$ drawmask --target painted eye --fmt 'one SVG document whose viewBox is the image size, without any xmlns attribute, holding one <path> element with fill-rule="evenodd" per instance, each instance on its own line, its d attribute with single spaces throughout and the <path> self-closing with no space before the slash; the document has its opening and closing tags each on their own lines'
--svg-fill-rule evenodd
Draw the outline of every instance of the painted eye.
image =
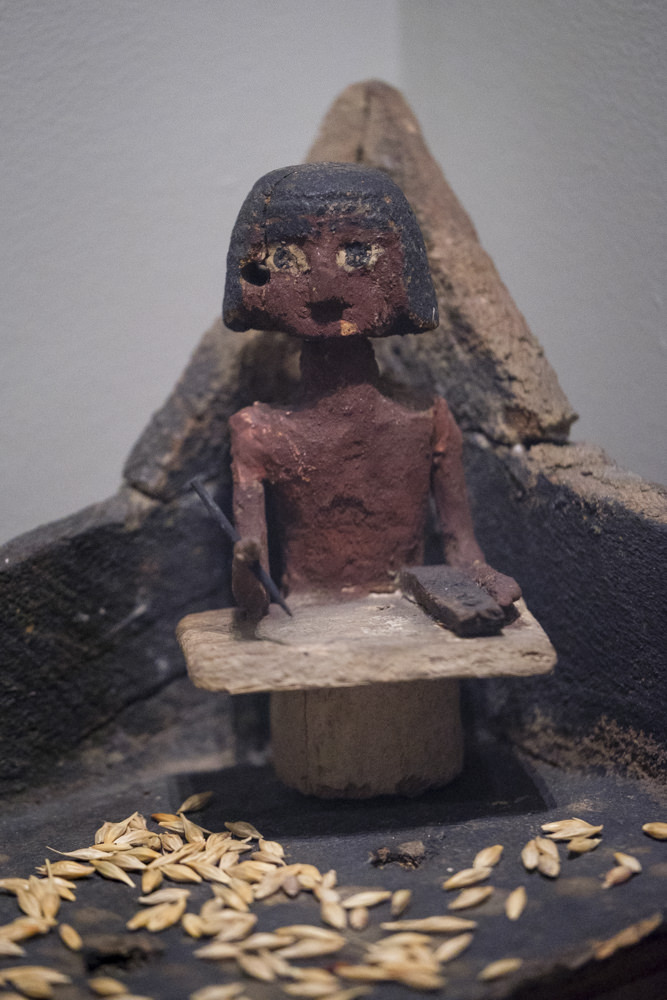
<svg viewBox="0 0 667 1000">
<path fill-rule="evenodd" d="M 345 254 L 345 264 L 349 267 L 358 268 L 370 265 L 372 254 L 372 248 L 370 244 L 360 243 L 352 243 L 345 246 L 344 250 Z"/>
<path fill-rule="evenodd" d="M 336 263 L 348 273 L 359 270 L 372 268 L 383 251 L 379 244 L 358 242 L 353 242 L 342 245 L 336 254 Z"/>
<path fill-rule="evenodd" d="M 270 248 L 266 263 L 270 270 L 284 273 L 297 274 L 308 270 L 308 262 L 302 249 L 294 244 L 280 244 Z"/>
<path fill-rule="evenodd" d="M 274 251 L 273 258 L 274 265 L 278 269 L 287 269 L 295 264 L 295 256 L 285 247 L 280 246 Z"/>
</svg>

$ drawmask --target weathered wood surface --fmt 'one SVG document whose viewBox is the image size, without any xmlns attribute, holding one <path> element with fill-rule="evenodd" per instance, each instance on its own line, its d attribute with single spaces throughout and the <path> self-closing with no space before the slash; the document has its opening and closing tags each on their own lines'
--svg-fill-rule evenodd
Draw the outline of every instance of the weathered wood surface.
<svg viewBox="0 0 667 1000">
<path fill-rule="evenodd" d="M 361 889 L 412 890 L 412 901 L 405 918 L 444 914 L 453 894 L 443 893 L 442 882 L 454 872 L 469 867 L 478 851 L 495 843 L 504 845 L 503 857 L 489 879 L 495 895 L 480 907 L 462 914 L 478 922 L 472 947 L 461 958 L 444 966 L 447 986 L 436 994 L 412 991 L 398 982 L 384 982 L 373 989 L 372 1000 L 414 1000 L 425 997 L 462 1000 L 538 1000 L 663 1000 L 667 994 L 667 924 L 638 946 L 621 949 L 604 961 L 594 959 L 597 944 L 665 908 L 665 842 L 651 840 L 641 832 L 641 822 L 664 814 L 665 782 L 635 781 L 595 770 L 581 771 L 555 768 L 520 752 L 503 740 L 486 739 L 470 746 L 462 775 L 446 787 L 409 801 L 398 797 L 343 802 L 303 796 L 278 781 L 271 767 L 233 766 L 212 754 L 221 728 L 214 695 L 204 692 L 194 715 L 192 701 L 153 730 L 151 738 L 114 743 L 115 753 L 90 759 L 54 770 L 49 786 L 4 806 L 0 814 L 3 873 L 27 877 L 45 858 L 47 844 L 63 850 L 91 845 L 94 831 L 105 819 L 120 819 L 137 810 L 146 815 L 150 829 L 161 830 L 148 816 L 154 811 L 175 811 L 191 793 L 215 790 L 208 805 L 190 817 L 208 831 L 225 831 L 225 822 L 242 819 L 254 824 L 263 836 L 282 843 L 288 863 L 304 862 L 337 872 L 342 897 Z M 182 1000 L 213 982 L 227 983 L 240 978 L 234 962 L 210 963 L 194 956 L 203 941 L 188 937 L 180 924 L 148 936 L 161 953 L 149 952 L 148 960 L 113 966 L 129 994 L 169 1000 Z M 125 923 L 136 913 L 141 889 L 96 876 L 76 881 L 76 904 L 63 901 L 58 920 L 74 924 L 87 945 L 94 935 L 109 934 L 134 943 L 143 932 L 125 932 Z M 561 844 L 562 874 L 555 880 L 524 871 L 519 852 L 544 823 L 570 816 L 575 802 L 579 817 L 604 827 L 601 846 L 584 856 L 569 857 Z M 91 996 L 87 983 L 93 973 L 81 954 L 60 946 L 55 930 L 23 942 L 26 958 L 2 960 L 3 968 L 20 962 L 55 967 L 73 976 L 72 986 L 58 986 L 53 995 L 75 1000 Z M 283 924 L 320 924 L 319 902 L 304 890 L 294 900 L 279 895 L 254 903 L 258 931 L 270 931 Z M 344 931 L 347 943 L 333 960 L 359 963 L 363 949 L 382 936 L 381 923 L 390 918 L 388 901 L 370 909 L 366 931 Z M 613 866 L 616 849 L 639 857 L 645 871 L 621 886 L 603 892 L 601 876 Z M 525 960 L 517 975 L 491 984 L 480 981 L 477 974 L 491 961 L 516 954 Z M 505 898 L 518 884 L 525 884 L 530 902 L 521 919 L 512 922 L 503 914 Z M 246 992 L 256 1000 L 277 1000 L 283 984 L 246 982 Z M 195 912 L 211 897 L 211 883 L 189 884 L 188 910 Z M 5 925 L 19 914 L 15 895 L 0 892 L 0 922 Z M 330 966 L 331 955 L 307 964 Z M 651 978 L 662 970 L 660 984 Z M 433 948 L 444 939 L 434 935 Z"/>
<path fill-rule="evenodd" d="M 174 636 L 175 625 L 185 611 L 227 598 L 223 571 L 224 542 L 194 494 L 179 503 L 160 504 L 126 487 L 113 498 L 20 538 L 3 547 L 0 559 L 0 706 L 0 791 L 6 791 L 36 780 L 42 768 L 50 768 L 92 732 L 128 705 L 146 698 L 185 672 L 181 654 Z"/>
<path fill-rule="evenodd" d="M 320 797 L 365 798 L 393 794 L 415 796 L 427 789 L 446 785 L 462 771 L 464 752 L 458 680 L 450 678 L 298 691 L 278 691 L 271 694 L 272 761 L 277 775 L 285 784 L 306 794 Z"/>
<path fill-rule="evenodd" d="M 664 777 L 667 764 L 667 602 L 665 598 L 665 567 L 667 563 L 667 490 L 619 468 L 597 447 L 585 444 L 566 445 L 540 444 L 527 449 L 493 448 L 480 435 L 468 438 L 466 466 L 475 523 L 481 545 L 490 561 L 518 578 L 532 609 L 558 651 L 558 668 L 550 677 L 533 681 L 492 680 L 481 690 L 470 690 L 479 714 L 537 753 L 565 765 L 570 762 L 632 770 Z"/>
<path fill-rule="evenodd" d="M 232 694 L 266 691 L 354 687 L 369 684 L 456 677 L 525 676 L 546 673 L 555 665 L 556 653 L 539 624 L 520 601 L 521 616 L 499 635 L 464 639 L 438 625 L 415 605 L 398 594 L 381 594 L 354 601 L 325 604 L 293 604 L 294 617 L 290 619 L 275 605 L 258 626 L 256 638 L 245 638 L 239 633 L 232 608 L 189 615 L 178 624 L 178 637 L 186 657 L 191 678 L 197 686 L 214 690 L 225 690 Z"/>
</svg>

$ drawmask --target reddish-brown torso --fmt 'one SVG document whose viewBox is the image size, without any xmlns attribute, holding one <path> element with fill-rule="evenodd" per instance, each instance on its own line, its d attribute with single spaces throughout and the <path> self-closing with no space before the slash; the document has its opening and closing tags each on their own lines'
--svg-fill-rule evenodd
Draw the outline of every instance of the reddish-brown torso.
<svg viewBox="0 0 667 1000">
<path fill-rule="evenodd" d="M 395 576 L 402 566 L 421 562 L 432 465 L 434 426 L 433 408 L 414 410 L 384 396 L 374 385 L 364 384 L 344 387 L 297 409 L 278 409 L 259 402 L 236 413 L 231 421 L 237 523 L 243 536 L 259 535 L 250 506 L 244 505 L 245 471 L 251 481 L 268 483 L 275 512 L 284 569 L 283 582 L 290 591 L 364 592 L 374 589 L 393 589 Z"/>
</svg>

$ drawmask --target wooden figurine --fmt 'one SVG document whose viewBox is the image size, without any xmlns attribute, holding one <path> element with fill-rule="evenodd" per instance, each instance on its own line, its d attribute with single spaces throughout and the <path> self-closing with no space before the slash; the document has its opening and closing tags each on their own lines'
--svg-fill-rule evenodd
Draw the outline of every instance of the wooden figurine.
<svg viewBox="0 0 667 1000">
<path fill-rule="evenodd" d="M 211 647 L 210 617 L 188 616 L 178 631 L 195 682 L 239 691 L 229 672 L 252 670 L 257 682 L 244 690 L 272 689 L 272 750 L 279 777 L 304 791 L 324 795 L 365 795 L 400 791 L 412 793 L 450 780 L 462 767 L 457 677 L 485 673 L 540 672 L 554 663 L 549 642 L 525 609 L 521 621 L 511 625 L 520 591 L 515 581 L 489 567 L 475 538 L 462 465 L 462 436 L 444 400 L 391 395 L 381 381 L 370 338 L 417 333 L 438 326 L 437 305 L 420 228 L 401 190 L 381 171 L 352 164 L 317 163 L 274 170 L 256 183 L 242 207 L 231 238 L 223 310 L 224 321 L 232 330 L 278 330 L 302 339 L 300 396 L 291 408 L 258 403 L 237 412 L 230 421 L 235 522 L 242 539 L 234 547 L 233 586 L 239 610 L 215 630 Z M 294 610 L 294 620 L 280 619 L 272 607 L 252 565 L 258 561 L 268 571 L 267 498 L 273 510 L 274 547 L 280 552 L 280 584 Z M 442 533 L 446 567 L 423 567 L 425 528 L 432 497 Z M 541 656 L 525 657 L 518 648 L 537 643 Z M 455 629 L 449 635 L 433 618 Z M 378 665 L 377 643 L 385 650 Z"/>
</svg>

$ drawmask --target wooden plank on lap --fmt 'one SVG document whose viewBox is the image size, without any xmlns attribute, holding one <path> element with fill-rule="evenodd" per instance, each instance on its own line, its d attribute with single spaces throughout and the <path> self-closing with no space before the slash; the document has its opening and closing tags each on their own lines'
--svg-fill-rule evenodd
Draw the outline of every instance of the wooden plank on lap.
<svg viewBox="0 0 667 1000">
<path fill-rule="evenodd" d="M 447 677 L 525 676 L 550 672 L 557 658 L 551 642 L 521 600 L 517 605 L 521 616 L 498 635 L 463 639 L 434 622 L 423 610 L 399 594 L 373 594 L 363 599 L 316 605 L 291 601 L 295 617 L 289 620 L 277 606 L 259 624 L 254 637 L 243 636 L 235 624 L 233 608 L 190 615 L 180 622 L 177 632 L 193 682 L 199 687 L 232 693 L 329 688 Z"/>
</svg>

